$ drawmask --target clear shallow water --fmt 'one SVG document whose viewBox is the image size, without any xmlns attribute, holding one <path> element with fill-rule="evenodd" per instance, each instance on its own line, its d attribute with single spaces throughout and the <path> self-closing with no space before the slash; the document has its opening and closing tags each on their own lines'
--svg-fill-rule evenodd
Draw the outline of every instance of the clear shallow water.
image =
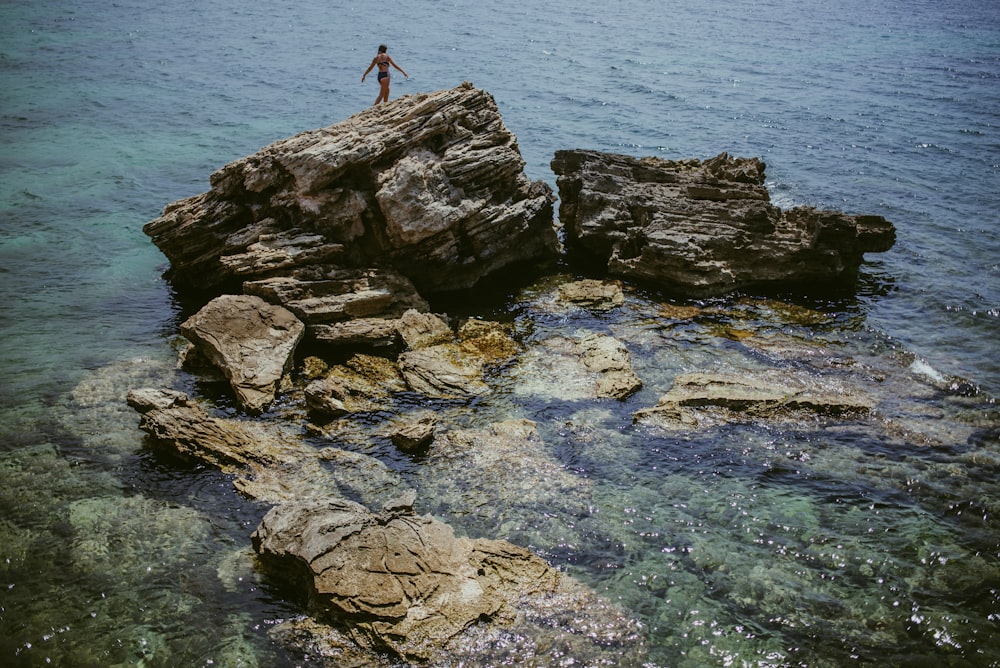
<svg viewBox="0 0 1000 668">
<path fill-rule="evenodd" d="M 370 3 L 343 8 L 313 1 L 247 7 L 245 3 L 57 2 L 0 5 L 0 289 L 5 308 L 0 320 L 3 545 L 0 656 L 18 664 L 98 665 L 131 662 L 205 664 L 222 656 L 257 657 L 262 666 L 291 660 L 265 638 L 267 622 L 290 612 L 265 583 L 256 582 L 241 552 L 261 510 L 238 502 L 221 476 L 162 461 L 144 449 L 129 408 L 116 405 L 127 384 L 171 383 L 173 359 L 170 341 L 180 310 L 159 275 L 165 261 L 139 229 L 170 201 L 205 190 L 210 171 L 275 139 L 341 120 L 373 101 L 375 88 L 358 80 L 381 40 L 413 79 L 394 79 L 393 95 L 451 87 L 466 79 L 491 92 L 519 141 L 530 177 L 555 182 L 547 164 L 556 149 L 578 147 L 666 157 L 709 157 L 721 151 L 764 158 L 774 201 L 882 214 L 898 226 L 896 248 L 868 259 L 857 301 L 843 306 L 833 329 L 887 355 L 912 353 L 945 376 L 964 376 L 990 394 L 1000 393 L 1000 275 L 997 194 L 1000 190 L 1000 18 L 992 2 L 957 3 L 737 2 L 710 9 L 699 3 L 516 3 L 504 9 L 472 2 L 415 2 L 392 8 Z M 917 566 L 949 549 L 982 555 L 995 570 L 998 534 L 991 518 L 966 526 L 947 504 L 979 508 L 997 491 L 990 476 L 975 476 L 955 499 L 915 484 L 878 514 L 862 512 L 865 500 L 881 494 L 875 473 L 837 484 L 825 473 L 812 496 L 753 477 L 760 463 L 740 453 L 786 447 L 766 433 L 744 444 L 662 442 L 653 453 L 641 438 L 618 426 L 622 415 L 598 420 L 600 440 L 622 441 L 616 457 L 590 459 L 549 433 L 558 458 L 596 478 L 605 513 L 621 513 L 621 536 L 597 526 L 581 554 L 565 554 L 536 535 L 524 540 L 611 592 L 658 630 L 660 654 L 673 664 L 721 619 L 730 652 L 742 642 L 755 657 L 836 656 L 853 642 L 878 660 L 880 643 L 879 603 L 863 622 L 822 597 L 887 596 L 862 570 L 865 563 L 898 590 L 923 589 L 930 570 Z M 868 529 L 896 532 L 899 541 L 848 550 L 857 583 L 811 590 L 784 569 L 731 581 L 697 583 L 712 563 L 692 563 L 641 535 L 689 530 L 745 574 L 775 561 L 774 540 L 808 564 L 830 558 L 813 540 L 817 526 L 848 545 L 861 545 Z M 994 619 L 962 625 L 996 600 L 985 593 L 931 605 L 946 633 L 980 649 Z M 841 642 L 777 633 L 845 616 Z M 759 625 L 789 613 L 752 611 L 774 589 L 773 607 L 800 607 L 803 591 L 814 598 L 799 618 Z M 688 332 L 685 363 L 693 369 L 718 350 L 702 337 Z M 836 467 L 849 452 L 872 448 L 845 437 L 842 443 L 816 448 Z M 666 590 L 643 584 L 675 568 L 690 586 Z M 922 639 L 913 650 L 970 660 L 965 653 Z M 515 408 L 542 422 L 567 410 L 542 404 Z M 641 545 L 604 560 L 599 545 Z M 760 526 L 767 539 L 726 542 Z M 672 471 L 661 483 L 651 483 L 653 465 Z M 103 553 L 87 536 L 128 551 Z M 847 498 L 847 520 L 837 514 L 836 498 Z M 82 380 L 88 389 L 83 397 L 66 396 Z"/>
</svg>

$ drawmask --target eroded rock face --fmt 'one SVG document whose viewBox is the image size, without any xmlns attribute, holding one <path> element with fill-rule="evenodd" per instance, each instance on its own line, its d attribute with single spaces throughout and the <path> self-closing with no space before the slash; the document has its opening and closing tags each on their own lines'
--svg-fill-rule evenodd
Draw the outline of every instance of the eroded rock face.
<svg viewBox="0 0 1000 668">
<path fill-rule="evenodd" d="M 560 219 L 565 228 L 567 251 L 597 262 L 611 274 L 669 288 L 679 294 L 698 297 L 724 294 L 745 287 L 784 285 L 851 285 L 865 253 L 886 251 L 895 243 L 895 227 L 882 217 L 870 215 L 853 216 L 801 206 L 784 212 L 772 204 L 764 182 L 764 163 L 757 159 L 733 158 L 724 153 L 710 160 L 671 161 L 579 150 L 557 152 L 551 164 L 556 174 L 560 197 Z"/>
<path fill-rule="evenodd" d="M 201 353 L 225 375 L 242 407 L 251 412 L 258 413 L 267 408 L 273 400 L 283 375 L 293 366 L 295 348 L 304 335 L 305 327 L 290 311 L 250 295 L 223 295 L 213 300 L 181 325 L 181 333 L 196 345 Z"/>
<path fill-rule="evenodd" d="M 306 571 L 321 607 L 329 608 L 335 621 L 349 620 L 349 632 L 362 647 L 386 648 L 406 659 L 427 660 L 468 627 L 489 619 L 513 619 L 520 598 L 557 590 L 561 574 L 527 550 L 499 540 L 458 538 L 449 526 L 429 516 L 417 516 L 412 509 L 413 496 L 389 503 L 381 513 L 372 513 L 363 506 L 346 500 L 284 504 L 269 511 L 253 535 L 254 547 L 262 554 L 295 571 Z"/>
<path fill-rule="evenodd" d="M 211 176 L 211 191 L 168 205 L 162 216 L 143 228 L 172 263 L 167 275 L 178 289 L 222 289 L 284 276 L 280 291 L 259 283 L 254 292 L 266 291 L 297 313 L 308 311 L 319 314 L 315 322 L 334 320 L 339 312 L 356 307 L 372 315 L 384 284 L 396 273 L 424 292 L 469 288 L 482 278 L 514 262 L 554 257 L 559 250 L 553 223 L 553 192 L 544 182 L 529 182 L 515 137 L 508 131 L 491 96 L 467 83 L 449 90 L 400 98 L 329 127 L 303 133 L 271 144 L 252 155 L 227 165 Z M 368 280 L 367 299 L 345 300 L 344 281 Z M 343 272 L 368 272 L 353 278 Z"/>
</svg>

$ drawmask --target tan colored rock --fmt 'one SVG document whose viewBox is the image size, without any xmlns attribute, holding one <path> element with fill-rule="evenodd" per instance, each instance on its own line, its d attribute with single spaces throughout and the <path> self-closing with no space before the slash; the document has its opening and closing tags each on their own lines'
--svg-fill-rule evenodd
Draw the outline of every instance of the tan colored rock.
<svg viewBox="0 0 1000 668">
<path fill-rule="evenodd" d="M 305 331 L 304 325 L 288 310 L 268 303 L 258 297 L 246 295 L 223 295 L 213 300 L 181 325 L 181 333 L 196 345 L 201 353 L 224 373 L 230 384 L 240 405 L 247 411 L 258 413 L 267 408 L 274 399 L 283 375 L 292 368 L 295 350 Z"/>
<path fill-rule="evenodd" d="M 128 404 L 141 414 L 140 427 L 155 439 L 156 443 L 189 460 L 208 464 L 232 476 L 233 486 L 246 497 L 271 503 L 320 498 L 343 494 L 362 499 L 383 499 L 397 492 L 403 482 L 380 461 L 366 455 L 329 448 L 318 449 L 263 422 L 231 419 L 211 416 L 182 392 L 141 388 L 128 392 Z M 335 466 L 323 465 L 332 462 Z"/>
<path fill-rule="evenodd" d="M 290 310 L 312 330 L 315 326 L 364 318 L 396 318 L 409 309 L 425 310 L 428 306 L 408 279 L 391 270 L 370 268 L 349 270 L 323 266 L 312 266 L 307 269 L 290 269 L 287 273 L 259 280 L 243 282 L 244 293 L 257 295 L 272 303 L 279 304 Z"/>
<path fill-rule="evenodd" d="M 482 379 L 484 362 L 481 357 L 467 354 L 457 343 L 444 343 L 436 345 L 407 351 L 401 354 L 398 361 L 400 370 L 408 385 L 412 390 L 432 398 L 451 399 L 464 399 L 489 393 L 489 388 Z"/>
<path fill-rule="evenodd" d="M 606 311 L 624 304 L 624 295 L 621 283 L 617 281 L 601 281 L 593 279 L 586 279 L 560 285 L 558 289 L 560 298 L 565 301 L 584 307 L 600 311 Z"/>
<path fill-rule="evenodd" d="M 591 332 L 576 336 L 555 336 L 541 341 L 521 355 L 513 372 L 517 382 L 514 389 L 517 393 L 557 397 L 563 400 L 605 398 L 623 400 L 642 387 L 642 382 L 632 370 L 630 356 L 623 343 L 609 336 Z"/>
<path fill-rule="evenodd" d="M 597 395 L 601 397 L 623 400 L 641 388 L 642 383 L 632 369 L 630 356 L 624 344 L 611 336 L 592 334 L 583 338 L 580 343 L 583 354 L 582 358 L 585 365 L 597 375 Z"/>
<path fill-rule="evenodd" d="M 457 537 L 449 526 L 427 515 L 414 514 L 411 495 L 376 514 L 351 501 L 333 499 L 322 502 L 291 503 L 272 508 L 253 535 L 254 546 L 262 556 L 305 576 L 320 606 L 336 621 L 348 620 L 351 635 L 360 644 L 376 648 L 385 647 L 407 660 L 425 660 L 433 656 L 467 628 L 486 620 L 513 620 L 519 599 L 558 589 L 561 574 L 527 550 L 503 541 Z"/>
<path fill-rule="evenodd" d="M 392 393 L 406 391 L 406 384 L 394 362 L 385 358 L 359 354 L 353 356 L 344 364 L 331 367 L 323 377 L 309 383 L 304 390 L 308 409 L 322 418 L 330 418 L 356 412 L 377 410 L 383 407 Z"/>
<path fill-rule="evenodd" d="M 464 350 L 482 357 L 487 364 L 497 363 L 510 359 L 521 351 L 521 347 L 510 335 L 504 326 L 496 322 L 473 319 L 469 319 L 459 328 L 458 337 L 461 346 Z"/>
<path fill-rule="evenodd" d="M 389 435 L 394 445 L 405 452 L 411 452 L 428 447 L 434 441 L 437 425 L 437 419 L 434 413 L 409 420 L 391 430 Z"/>
<path fill-rule="evenodd" d="M 701 428 L 727 423 L 761 419 L 771 421 L 780 421 L 806 413 L 832 417 L 870 414 L 874 407 L 874 400 L 853 387 L 834 378 L 811 373 L 800 373 L 789 370 L 749 370 L 736 373 L 691 373 L 678 376 L 669 392 L 662 396 L 655 407 L 634 412 L 634 420 L 667 428 Z"/>
<path fill-rule="evenodd" d="M 446 321 L 433 314 L 423 313 L 412 309 L 405 312 L 396 322 L 396 326 L 402 340 L 409 349 L 414 350 L 439 344 L 452 342 L 456 336 Z"/>
</svg>

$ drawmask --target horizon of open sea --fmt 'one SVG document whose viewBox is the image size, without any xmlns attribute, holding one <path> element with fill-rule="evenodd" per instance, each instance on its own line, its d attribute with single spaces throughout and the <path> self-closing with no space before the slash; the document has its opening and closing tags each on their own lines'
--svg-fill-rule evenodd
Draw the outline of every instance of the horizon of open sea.
<svg viewBox="0 0 1000 668">
<path fill-rule="evenodd" d="M 556 185 L 549 164 L 556 150 L 581 148 L 671 159 L 708 158 L 723 153 L 764 159 L 773 203 L 882 215 L 897 227 L 897 242 L 889 252 L 867 256 L 852 307 L 868 332 L 893 351 L 911 356 L 931 378 L 961 378 L 983 398 L 1000 394 L 1000 10 L 995 0 L 885 2 L 741 0 L 716 5 L 690 0 L 555 0 L 549 3 L 422 0 L 394 5 L 307 0 L 269 3 L 43 0 L 0 3 L 0 326 L 0 664 L 16 665 L 226 665 L 225 656 L 277 666 L 302 662 L 267 639 L 269 621 L 297 614 L 267 583 L 241 581 L 240 551 L 261 510 L 236 498 L 223 475 L 165 465 L 149 455 L 130 408 L 123 405 L 116 421 L 95 417 L 120 395 L 119 377 L 104 374 L 149 360 L 171 367 L 181 306 L 162 276 L 167 261 L 140 229 L 172 201 L 206 191 L 211 172 L 278 139 L 341 121 L 373 103 L 377 85 L 360 77 L 382 41 L 411 78 L 393 74 L 392 97 L 453 87 L 467 80 L 493 95 L 524 156 L 528 177 Z M 943 665 L 996 665 L 1000 641 L 979 636 L 974 655 L 942 640 Z M 743 639 L 758 663 L 782 664 L 781 643 L 757 627 Z M 998 571 L 1000 530 L 983 518 L 995 549 L 981 558 Z M 731 661 L 739 640 L 730 627 L 717 665 Z M 889 656 L 869 647 L 860 653 L 876 663 Z M 659 646 L 657 656 L 678 658 L 682 650 Z M 128 546 L 117 553 L 106 537 L 115 536 Z M 995 482 L 980 488 L 984 498 L 998 491 Z M 962 601 L 946 603 L 960 621 Z"/>
</svg>

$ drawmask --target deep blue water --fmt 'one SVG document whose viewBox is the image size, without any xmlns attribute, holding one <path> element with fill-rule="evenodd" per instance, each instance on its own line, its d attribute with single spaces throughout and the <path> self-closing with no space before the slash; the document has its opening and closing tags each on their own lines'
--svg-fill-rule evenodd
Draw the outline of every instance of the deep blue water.
<svg viewBox="0 0 1000 668">
<path fill-rule="evenodd" d="M 67 567 L 81 547 L 59 523 L 79 527 L 93 498 L 134 500 L 124 516 L 142 516 L 150 504 L 176 515 L 177 526 L 202 526 L 196 544 L 210 551 L 240 544 L 239 528 L 255 524 L 253 512 L 236 505 L 215 524 L 227 482 L 160 464 L 143 453 L 138 432 L 103 433 L 99 421 L 60 415 L 72 387 L 105 366 L 140 357 L 168 362 L 179 309 L 161 275 L 165 260 L 140 230 L 172 200 L 205 191 L 211 171 L 276 139 L 343 120 L 374 101 L 376 84 L 359 80 L 380 41 L 412 78 L 394 77 L 392 96 L 453 87 L 466 79 L 492 93 L 527 162 L 528 176 L 556 184 L 547 163 L 558 148 L 585 148 L 671 158 L 707 158 L 722 152 L 764 158 L 773 201 L 884 215 L 897 226 L 898 242 L 888 253 L 871 255 L 863 270 L 856 308 L 867 330 L 899 352 L 911 353 L 944 376 L 963 376 L 989 395 L 1000 393 L 1000 10 L 995 0 L 893 2 L 741 0 L 726 3 L 638 0 L 485 3 L 423 0 L 393 5 L 306 0 L 290 3 L 46 0 L 0 3 L 0 411 L 3 497 L 0 609 L 9 640 L 0 640 L 0 662 L 44 663 L 39 648 L 56 636 L 65 664 L 100 665 L 116 653 L 101 654 L 91 637 L 123 626 L 148 628 L 176 651 L 177 628 L 159 629 L 156 602 L 119 595 L 109 604 L 97 582 L 122 579 L 113 562 L 94 557 L 87 588 L 75 587 L 81 566 Z M 184 580 L 185 560 L 204 565 L 209 557 L 176 554 L 160 591 L 214 591 L 220 608 L 209 615 L 243 629 L 239 609 L 276 617 L 284 604 L 255 591 Z M 87 628 L 90 612 L 107 624 Z"/>
</svg>

